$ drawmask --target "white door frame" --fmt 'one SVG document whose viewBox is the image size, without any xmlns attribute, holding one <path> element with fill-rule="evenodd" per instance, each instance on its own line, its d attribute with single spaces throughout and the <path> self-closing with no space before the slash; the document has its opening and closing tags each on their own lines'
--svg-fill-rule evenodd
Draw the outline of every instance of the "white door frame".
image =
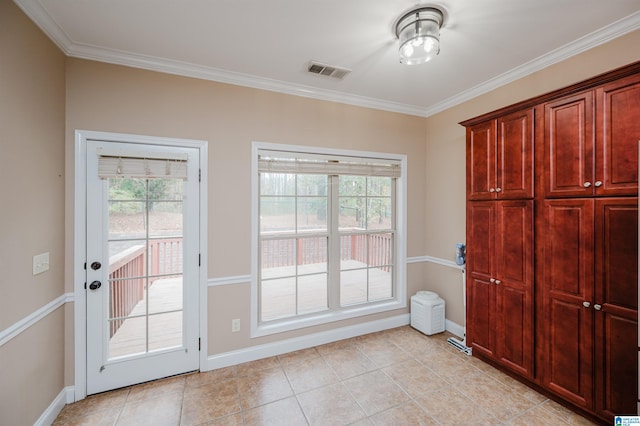
<svg viewBox="0 0 640 426">
<path fill-rule="evenodd" d="M 75 356 L 74 401 L 84 399 L 87 395 L 87 386 L 86 291 L 85 287 L 86 273 L 85 267 L 86 257 L 86 144 L 87 140 L 97 140 L 128 143 L 196 148 L 200 151 L 199 162 L 201 180 L 199 188 L 200 203 L 199 220 L 200 233 L 199 250 L 202 259 L 198 277 L 199 289 L 199 328 L 201 348 L 199 359 L 200 369 L 207 365 L 207 243 L 208 236 L 207 227 L 207 183 L 208 141 L 168 138 L 94 131 L 76 130 L 74 153 L 75 158 L 74 195 L 74 231 L 73 245 L 74 254 L 73 261 L 74 293 L 74 352 Z"/>
</svg>

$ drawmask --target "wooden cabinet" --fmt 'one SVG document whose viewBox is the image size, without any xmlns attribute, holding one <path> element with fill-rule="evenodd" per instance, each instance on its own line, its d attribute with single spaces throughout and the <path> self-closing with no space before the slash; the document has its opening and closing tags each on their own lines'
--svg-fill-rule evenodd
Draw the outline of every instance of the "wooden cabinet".
<svg viewBox="0 0 640 426">
<path fill-rule="evenodd" d="M 533 378 L 533 200 L 510 200 L 506 201 L 474 201 L 468 203 L 467 213 L 468 235 L 467 254 L 469 261 L 467 265 L 468 273 L 467 293 L 469 302 L 467 306 L 467 341 L 476 353 L 481 353 L 522 376 Z"/>
<path fill-rule="evenodd" d="M 615 415 L 636 413 L 636 403 L 637 389 L 635 380 L 638 376 L 638 363 L 636 349 L 638 326 L 638 210 L 637 197 L 596 199 L 595 204 L 595 290 L 594 294 L 595 326 L 595 411 L 611 419 Z"/>
<path fill-rule="evenodd" d="M 615 415 L 636 414 L 638 398 L 638 238 L 638 144 L 640 140 L 640 61 L 583 82 L 464 121 L 467 139 L 467 341 L 474 354 L 523 377 L 576 407 L 609 423 Z"/>
<path fill-rule="evenodd" d="M 533 140 L 533 131 L 534 125 L 532 109 L 517 112 L 467 128 L 467 138 L 468 142 L 467 159 L 469 170 L 467 177 L 467 198 L 471 200 L 516 199 L 533 198 L 533 169 L 534 165 Z"/>
<path fill-rule="evenodd" d="M 640 138 L 640 76 L 631 76 L 596 88 L 549 102 L 544 105 L 544 129 L 545 197 L 579 197 L 625 195 L 637 195 L 638 181 L 638 142 Z"/>
<path fill-rule="evenodd" d="M 624 198 L 553 199 L 544 201 L 544 241 L 542 293 L 543 304 L 540 309 L 543 329 L 544 351 L 541 383 L 548 389 L 577 405 L 594 412 L 604 418 L 611 419 L 615 414 L 636 413 L 636 388 L 637 366 L 636 352 L 637 320 L 638 251 L 637 246 L 638 219 L 637 197 Z"/>
<path fill-rule="evenodd" d="M 545 351 L 544 361 L 541 367 L 545 387 L 575 404 L 585 408 L 589 407 L 593 398 L 592 374 L 593 370 L 593 319 L 594 313 L 592 308 L 594 285 L 593 275 L 594 271 L 593 199 L 561 199 L 544 201 L 544 219 L 545 227 L 540 234 L 544 235 L 543 276 L 542 280 L 538 280 L 542 293 L 543 305 L 537 310 L 541 313 Z"/>
</svg>

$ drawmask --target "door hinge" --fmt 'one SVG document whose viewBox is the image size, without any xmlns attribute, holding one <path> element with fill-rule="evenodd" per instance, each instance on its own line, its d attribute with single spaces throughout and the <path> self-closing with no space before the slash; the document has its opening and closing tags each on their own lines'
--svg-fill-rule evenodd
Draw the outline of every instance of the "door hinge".
<svg viewBox="0 0 640 426">
<path fill-rule="evenodd" d="M 84 286 L 85 291 L 87 287 L 87 283 L 85 281 Z"/>
<path fill-rule="evenodd" d="M 88 269 L 87 268 L 87 264 L 88 263 L 84 262 L 84 270 Z"/>
<path fill-rule="evenodd" d="M 201 254 L 199 254 L 198 259 L 198 266 L 201 266 Z"/>
<path fill-rule="evenodd" d="M 201 182 L 201 169 L 199 169 L 199 182 Z"/>
<path fill-rule="evenodd" d="M 199 338 L 198 341 L 198 350 L 201 351 L 201 338 Z"/>
</svg>

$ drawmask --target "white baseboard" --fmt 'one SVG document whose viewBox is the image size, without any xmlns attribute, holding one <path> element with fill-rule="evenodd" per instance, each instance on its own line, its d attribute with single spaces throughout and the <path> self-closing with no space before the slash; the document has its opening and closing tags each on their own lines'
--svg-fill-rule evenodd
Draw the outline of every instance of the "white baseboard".
<svg viewBox="0 0 640 426">
<path fill-rule="evenodd" d="M 69 386 L 64 388 L 56 397 L 53 401 L 40 417 L 34 424 L 34 426 L 49 426 L 53 424 L 59 414 L 65 406 L 67 404 L 74 402 L 74 386 Z"/>
<path fill-rule="evenodd" d="M 410 314 L 402 314 L 393 317 L 340 328 L 285 340 L 251 347 L 214 355 L 208 357 L 206 366 L 201 366 L 201 371 L 206 371 L 243 363 L 312 347 L 341 340 L 410 324 Z"/>
<path fill-rule="evenodd" d="M 465 328 L 456 323 L 447 319 L 445 321 L 445 330 L 457 336 L 461 339 L 465 338 Z"/>
</svg>

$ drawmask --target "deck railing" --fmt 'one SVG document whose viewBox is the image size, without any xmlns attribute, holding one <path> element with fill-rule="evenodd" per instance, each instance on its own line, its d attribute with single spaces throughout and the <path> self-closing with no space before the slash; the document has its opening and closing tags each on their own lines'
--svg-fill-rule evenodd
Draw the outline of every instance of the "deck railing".
<svg viewBox="0 0 640 426">
<path fill-rule="evenodd" d="M 261 265 L 262 269 L 278 267 L 295 266 L 297 261 L 299 265 L 318 263 L 323 263 L 327 261 L 327 237 L 306 237 L 302 236 L 298 238 L 263 240 L 261 250 Z M 340 240 L 341 261 L 353 260 L 388 271 L 392 261 L 392 234 L 385 233 L 383 234 L 359 234 L 343 235 Z"/>
<path fill-rule="evenodd" d="M 149 272 L 146 271 L 147 253 L 145 245 L 135 245 L 116 254 L 109 259 L 110 305 L 110 318 L 119 318 L 110 322 L 110 338 L 114 335 L 134 308 L 144 297 L 145 284 L 148 280 L 150 286 L 160 276 L 165 276 L 182 273 L 182 238 L 161 239 L 149 240 Z"/>
</svg>

